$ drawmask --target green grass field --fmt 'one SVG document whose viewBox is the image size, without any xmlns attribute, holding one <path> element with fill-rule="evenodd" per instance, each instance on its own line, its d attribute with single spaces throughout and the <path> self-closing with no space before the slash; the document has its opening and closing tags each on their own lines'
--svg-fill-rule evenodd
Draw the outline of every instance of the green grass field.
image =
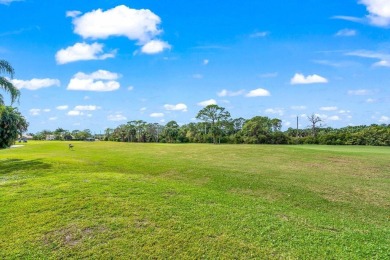
<svg viewBox="0 0 390 260">
<path fill-rule="evenodd" d="M 0 259 L 90 258 L 103 259 L 173 258 L 178 259 L 221 258 L 262 259 L 390 259 L 390 147 L 229 145 L 183 144 L 138 144 L 103 142 L 76 142 L 74 150 L 69 150 L 67 142 L 31 142 L 20 148 L 0 150 Z"/>
</svg>

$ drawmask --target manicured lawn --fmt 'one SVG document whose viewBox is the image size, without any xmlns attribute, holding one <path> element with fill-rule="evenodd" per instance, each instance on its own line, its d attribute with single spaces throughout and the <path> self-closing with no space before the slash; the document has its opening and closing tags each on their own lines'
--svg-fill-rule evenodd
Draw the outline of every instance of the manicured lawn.
<svg viewBox="0 0 390 260">
<path fill-rule="evenodd" d="M 206 258 L 277 259 L 281 258 L 340 259 L 390 259 L 390 147 L 229 145 L 179 144 L 136 144 L 105 142 L 74 142 L 75 150 L 69 150 L 67 142 L 30 142 L 22 148 L 0 150 L 0 259 L 45 258 L 114 258 L 118 259 L 157 258 Z"/>
</svg>

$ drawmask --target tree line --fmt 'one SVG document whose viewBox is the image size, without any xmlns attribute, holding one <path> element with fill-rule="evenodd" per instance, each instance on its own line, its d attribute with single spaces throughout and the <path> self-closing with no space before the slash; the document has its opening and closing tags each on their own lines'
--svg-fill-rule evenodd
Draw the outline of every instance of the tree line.
<svg viewBox="0 0 390 260">
<path fill-rule="evenodd" d="M 84 140 L 88 138 L 94 138 L 107 141 L 130 142 L 186 143 L 212 143 L 217 144 L 221 143 L 238 144 L 314 144 L 337 145 L 359 145 L 390 146 L 390 125 L 383 124 L 381 125 L 373 124 L 368 126 L 364 125 L 360 126 L 350 126 L 337 129 L 320 125 L 322 121 L 319 117 L 313 114 L 307 118 L 310 123 L 307 128 L 303 129 L 288 128 L 286 131 L 282 131 L 282 120 L 275 118 L 271 118 L 264 116 L 256 116 L 250 119 L 238 118 L 232 118 L 229 112 L 224 108 L 217 105 L 209 105 L 198 112 L 196 118 L 201 122 L 194 122 L 186 124 L 180 126 L 176 121 L 170 121 L 164 125 L 157 123 L 151 123 L 141 120 L 134 120 L 120 125 L 115 128 L 109 128 L 105 129 L 104 133 L 92 134 L 89 129 L 69 131 L 59 128 L 52 132 L 47 130 L 39 132 L 34 135 L 34 139 L 39 140 L 45 140 L 47 135 L 53 135 L 55 140 Z"/>
</svg>

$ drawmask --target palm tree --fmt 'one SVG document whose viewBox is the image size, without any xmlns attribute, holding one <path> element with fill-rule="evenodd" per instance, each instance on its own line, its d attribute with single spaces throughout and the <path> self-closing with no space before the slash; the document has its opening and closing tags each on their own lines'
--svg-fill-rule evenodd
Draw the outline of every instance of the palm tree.
<svg viewBox="0 0 390 260">
<path fill-rule="evenodd" d="M 0 88 L 7 92 L 11 95 L 11 104 L 17 100 L 18 100 L 19 96 L 20 96 L 20 92 L 6 77 L 0 76 Z M 4 60 L 0 60 L 0 73 L 5 73 L 9 75 L 11 79 L 13 78 L 14 74 L 14 70 L 12 66 L 6 61 Z M 0 105 L 4 105 L 4 100 L 2 95 L 0 93 Z"/>
</svg>

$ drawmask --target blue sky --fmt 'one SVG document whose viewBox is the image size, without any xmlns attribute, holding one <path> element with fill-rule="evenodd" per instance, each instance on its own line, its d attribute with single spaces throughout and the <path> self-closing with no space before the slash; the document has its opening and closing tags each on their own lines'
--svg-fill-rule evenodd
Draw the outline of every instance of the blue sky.
<svg viewBox="0 0 390 260">
<path fill-rule="evenodd" d="M 259 115 L 283 119 L 283 129 L 295 126 L 296 117 L 300 116 L 300 128 L 308 126 L 307 115 L 318 114 L 327 126 L 340 127 L 351 125 L 390 123 L 390 1 L 378 0 L 353 0 L 333 1 L 317 0 L 261 1 L 255 0 L 239 1 L 235 0 L 217 1 L 196 0 L 192 1 L 168 0 L 117 1 L 29 0 L 20 1 L 0 0 L 1 25 L 0 30 L 0 58 L 9 61 L 17 71 L 12 83 L 22 91 L 19 108 L 30 123 L 29 132 L 36 132 L 45 129 L 53 130 L 59 127 L 70 130 L 89 129 L 97 133 L 109 127 L 113 128 L 128 121 L 140 119 L 163 124 L 175 119 L 179 124 L 194 122 L 196 114 L 205 105 L 214 103 L 226 108 L 234 118 L 240 117 L 249 118 Z"/>
</svg>

